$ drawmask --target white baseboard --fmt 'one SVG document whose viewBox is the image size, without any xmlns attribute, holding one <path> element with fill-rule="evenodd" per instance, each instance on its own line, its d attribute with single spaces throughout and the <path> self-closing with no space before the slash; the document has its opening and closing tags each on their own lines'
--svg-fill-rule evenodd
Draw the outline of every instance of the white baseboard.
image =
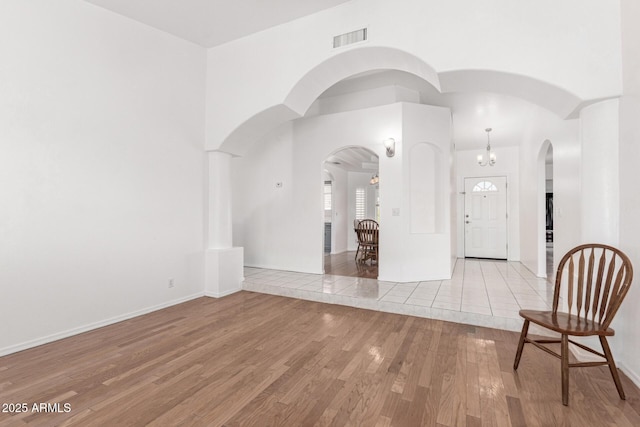
<svg viewBox="0 0 640 427">
<path fill-rule="evenodd" d="M 640 375 L 636 372 L 629 368 L 627 364 L 623 362 L 619 362 L 621 363 L 616 362 L 618 367 L 636 386 L 640 387 Z"/>
<path fill-rule="evenodd" d="M 570 352 L 572 353 L 579 362 L 603 361 L 604 359 L 585 350 L 577 346 L 570 344 L 569 347 Z M 623 362 L 615 359 L 616 366 L 640 388 L 640 375 Z M 543 336 L 560 339 L 560 334 L 539 327 L 532 323 L 531 325 L 530 323 L 529 334 Z M 598 351 L 602 351 L 595 342 L 588 343 L 584 343 L 585 344 L 594 348 Z M 576 337 L 569 337 L 575 340 Z M 614 359 L 616 355 L 614 352 Z"/>
<path fill-rule="evenodd" d="M 336 255 L 341 254 L 348 252 L 348 249 L 343 249 L 333 252 L 329 253 L 332 255 Z M 354 250 L 355 252 L 355 249 Z"/>
<path fill-rule="evenodd" d="M 139 310 L 131 312 L 100 321 L 81 326 L 57 333 L 31 340 L 11 346 L 0 348 L 0 356 L 3 356 L 21 351 L 72 336 L 106 326 L 136 317 L 168 307 L 175 305 L 197 298 L 204 296 L 203 291 L 198 293 Z"/>
<path fill-rule="evenodd" d="M 209 297 L 215 298 L 219 298 L 236 293 L 242 290 L 242 288 L 237 288 L 218 293 L 207 291 L 205 291 L 204 296 Z M 244 281 L 244 277 L 242 280 Z"/>
<path fill-rule="evenodd" d="M 569 344 L 569 348 L 571 352 L 576 358 L 580 362 L 594 362 L 603 361 L 606 360 L 585 350 L 577 346 Z M 601 349 L 595 348 L 596 351 L 602 351 Z M 616 365 L 618 362 L 616 360 Z"/>
<path fill-rule="evenodd" d="M 582 362 L 599 361 L 605 360 L 581 348 L 576 346 L 570 345 L 570 350 L 578 361 Z M 616 365 L 636 386 L 640 387 L 640 375 L 623 362 L 616 359 L 615 361 Z M 596 350 L 601 351 L 598 347 Z M 614 355 L 614 360 L 615 358 L 615 353 Z"/>
</svg>

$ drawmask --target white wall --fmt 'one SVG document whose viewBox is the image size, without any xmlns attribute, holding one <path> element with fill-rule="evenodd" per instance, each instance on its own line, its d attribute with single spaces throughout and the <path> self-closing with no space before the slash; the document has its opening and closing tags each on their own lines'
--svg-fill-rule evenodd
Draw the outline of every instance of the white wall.
<svg viewBox="0 0 640 427">
<path fill-rule="evenodd" d="M 293 222 L 301 220 L 294 215 L 295 203 L 307 203 L 307 198 L 294 198 L 292 131 L 293 123 L 289 122 L 282 125 L 256 144 L 246 157 L 232 159 L 232 200 L 233 222 L 233 246 L 244 246 L 244 262 L 246 266 L 266 267 L 280 269 L 301 270 L 299 266 L 290 264 L 290 258 L 298 258 L 294 255 L 301 238 L 292 232 Z M 323 205 L 319 202 L 304 215 L 318 220 L 312 225 L 319 234 L 322 230 L 324 218 Z M 320 172 L 323 167 L 322 163 L 317 163 L 318 180 L 311 185 L 310 192 L 322 186 Z M 283 185 L 277 188 L 279 181 Z"/>
<path fill-rule="evenodd" d="M 450 111 L 446 108 L 415 104 L 402 103 L 402 131 L 401 136 L 396 137 L 396 155 L 390 159 L 384 154 L 380 158 L 380 257 L 379 280 L 400 281 L 433 280 L 450 278 L 451 269 L 450 206 L 449 194 L 446 190 L 432 197 L 441 218 L 441 227 L 433 233 L 417 232 L 411 230 L 411 216 L 417 212 L 412 205 L 412 192 L 422 185 L 411 181 L 410 157 L 413 148 L 421 144 L 428 144 L 439 157 L 435 162 L 442 167 L 433 173 L 432 178 L 440 183 L 448 183 L 450 174 L 451 120 Z M 390 130 L 386 137 L 395 135 Z"/>
<path fill-rule="evenodd" d="M 349 194 L 347 190 L 349 179 L 347 172 L 333 165 L 325 164 L 325 166 L 331 173 L 334 179 L 332 183 L 332 197 L 333 201 L 332 212 L 332 225 L 331 236 L 332 234 L 331 254 L 341 253 L 347 250 L 348 241 L 347 240 L 347 234 L 349 227 L 349 217 L 348 212 L 349 200 L 348 198 Z"/>
<path fill-rule="evenodd" d="M 420 103 L 420 96 L 418 92 L 399 86 L 384 86 L 381 87 L 359 90 L 355 92 L 330 96 L 324 96 L 316 100 L 309 108 L 305 116 L 321 115 L 355 110 L 377 106 L 385 105 L 397 102 L 409 102 Z"/>
<path fill-rule="evenodd" d="M 582 239 L 583 243 L 596 242 L 618 246 L 619 232 L 619 184 L 618 170 L 619 156 L 618 152 L 619 130 L 619 103 L 618 98 L 589 105 L 580 111 L 580 130 L 582 154 L 582 167 L 584 172 L 581 176 L 582 200 L 581 216 L 582 232 Z"/>
<path fill-rule="evenodd" d="M 465 246 L 464 207 L 464 190 L 466 177 L 503 176 L 507 177 L 507 211 L 508 215 L 507 228 L 508 249 L 507 260 L 520 261 L 520 206 L 519 147 L 492 147 L 497 159 L 495 165 L 482 167 L 477 162 L 477 155 L 483 151 L 483 147 L 480 143 L 477 150 L 462 150 L 456 152 L 457 166 L 457 214 L 456 222 L 458 231 L 457 240 L 457 256 L 463 259 Z"/>
<path fill-rule="evenodd" d="M 203 293 L 203 188 L 204 98 L 206 57 L 204 49 L 81 1 L 8 0 L 0 2 L 0 147 L 0 286 L 4 295 L 0 300 L 0 354 L 14 351 L 196 296 Z M 169 277 L 174 279 L 175 288 L 168 289 Z"/>
<path fill-rule="evenodd" d="M 620 236 L 620 247 L 630 258 L 636 269 L 636 278 L 622 306 L 619 316 L 623 327 L 616 329 L 618 335 L 615 339 L 623 344 L 621 353 L 615 355 L 621 358 L 620 368 L 640 387 L 640 330 L 637 326 L 640 322 L 640 312 L 637 308 L 640 303 L 640 287 L 638 278 L 640 267 L 640 201 L 640 193 L 637 188 L 640 177 L 638 162 L 640 158 L 640 103 L 640 28 L 637 24 L 640 20 L 640 3 L 635 0 L 622 0 L 622 32 L 623 96 L 620 102 L 619 146 Z"/>
<path fill-rule="evenodd" d="M 431 68 L 440 73 L 455 70 L 496 70 L 536 79 L 564 89 L 581 99 L 586 100 L 620 95 L 621 88 L 619 20 L 619 2 L 595 0 L 544 0 L 515 3 L 511 0 L 494 0 L 490 3 L 465 0 L 443 1 L 433 0 L 354 0 L 338 6 L 243 38 L 208 50 L 207 119 L 207 147 L 214 150 L 237 128 L 251 118 L 266 110 L 271 118 L 288 119 L 302 115 L 317 96 L 334 83 L 357 72 L 371 70 L 374 60 L 377 68 L 401 67 L 405 70 L 433 77 Z M 351 62 L 323 69 L 321 75 L 305 83 L 304 94 L 300 99 L 290 99 L 283 105 L 294 86 L 317 66 L 353 49 L 353 46 L 332 50 L 332 36 L 368 26 L 369 41 L 356 47 L 389 47 L 389 55 L 380 55 L 376 58 L 352 58 Z M 414 57 L 414 61 L 396 60 L 402 53 Z"/>
</svg>

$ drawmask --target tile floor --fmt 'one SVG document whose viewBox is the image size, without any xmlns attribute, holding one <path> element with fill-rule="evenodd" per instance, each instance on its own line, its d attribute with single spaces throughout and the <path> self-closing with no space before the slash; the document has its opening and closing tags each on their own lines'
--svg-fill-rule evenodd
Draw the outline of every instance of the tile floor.
<svg viewBox="0 0 640 427">
<path fill-rule="evenodd" d="M 488 260 L 458 259 L 451 280 L 445 280 L 403 283 L 386 282 L 370 279 L 332 275 L 321 275 L 245 267 L 243 289 L 252 291 L 389 312 L 517 331 L 523 326 L 518 313 L 521 308 L 534 309 L 549 309 L 553 298 L 553 286 L 545 279 L 535 277 L 531 272 L 518 262 Z"/>
</svg>

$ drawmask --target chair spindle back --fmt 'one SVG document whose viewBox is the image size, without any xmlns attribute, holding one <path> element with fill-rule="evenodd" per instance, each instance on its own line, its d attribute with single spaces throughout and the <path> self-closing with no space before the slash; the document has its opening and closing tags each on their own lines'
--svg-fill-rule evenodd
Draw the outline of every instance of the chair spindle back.
<svg viewBox="0 0 640 427">
<path fill-rule="evenodd" d="M 357 232 L 358 239 L 361 244 L 377 244 L 377 233 L 379 229 L 379 224 L 375 220 L 369 219 L 365 219 L 360 221 L 356 228 Z"/>
<path fill-rule="evenodd" d="M 575 315 L 580 319 L 590 320 L 599 323 L 604 330 L 608 327 L 627 293 L 633 277 L 633 270 L 629 258 L 622 252 L 616 248 L 601 244 L 586 244 L 575 247 L 563 257 L 558 266 L 554 291 L 553 312 L 558 312 L 562 286 L 566 286 L 566 311 L 570 314 Z"/>
</svg>

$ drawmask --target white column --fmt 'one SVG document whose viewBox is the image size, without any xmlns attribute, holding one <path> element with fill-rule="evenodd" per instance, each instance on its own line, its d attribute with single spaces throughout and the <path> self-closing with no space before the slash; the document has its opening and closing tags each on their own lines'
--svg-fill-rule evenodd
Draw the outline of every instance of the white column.
<svg viewBox="0 0 640 427">
<path fill-rule="evenodd" d="M 208 153 L 208 186 L 209 190 L 208 199 L 208 249 L 220 249 L 232 247 L 232 227 L 231 204 L 231 162 L 232 156 L 227 153 L 214 151 Z"/>
<path fill-rule="evenodd" d="M 581 243 L 601 243 L 619 247 L 620 214 L 619 135 L 619 99 L 612 99 L 592 104 L 580 110 L 581 174 Z M 580 362 L 597 361 L 597 357 L 577 347 L 573 347 L 572 352 Z M 597 346 L 599 342 L 593 337 L 579 337 L 578 342 L 590 346 Z M 621 328 L 620 317 L 613 322 L 613 328 L 618 332 Z M 614 354 L 619 354 L 621 349 L 612 343 Z M 569 307 L 565 301 L 565 310 Z"/>
<path fill-rule="evenodd" d="M 617 246 L 619 241 L 619 226 L 620 212 L 619 189 L 619 99 L 613 99 L 596 103 L 584 108 L 580 112 L 580 130 L 582 150 L 581 175 L 582 237 L 583 243 L 595 242 Z"/>
<path fill-rule="evenodd" d="M 205 256 L 205 295 L 215 297 L 221 297 L 241 290 L 243 278 L 243 247 L 233 247 L 232 232 L 232 216 L 231 163 L 232 155 L 222 152 L 213 151 L 208 153 L 208 186 L 207 209 L 207 248 Z"/>
</svg>

